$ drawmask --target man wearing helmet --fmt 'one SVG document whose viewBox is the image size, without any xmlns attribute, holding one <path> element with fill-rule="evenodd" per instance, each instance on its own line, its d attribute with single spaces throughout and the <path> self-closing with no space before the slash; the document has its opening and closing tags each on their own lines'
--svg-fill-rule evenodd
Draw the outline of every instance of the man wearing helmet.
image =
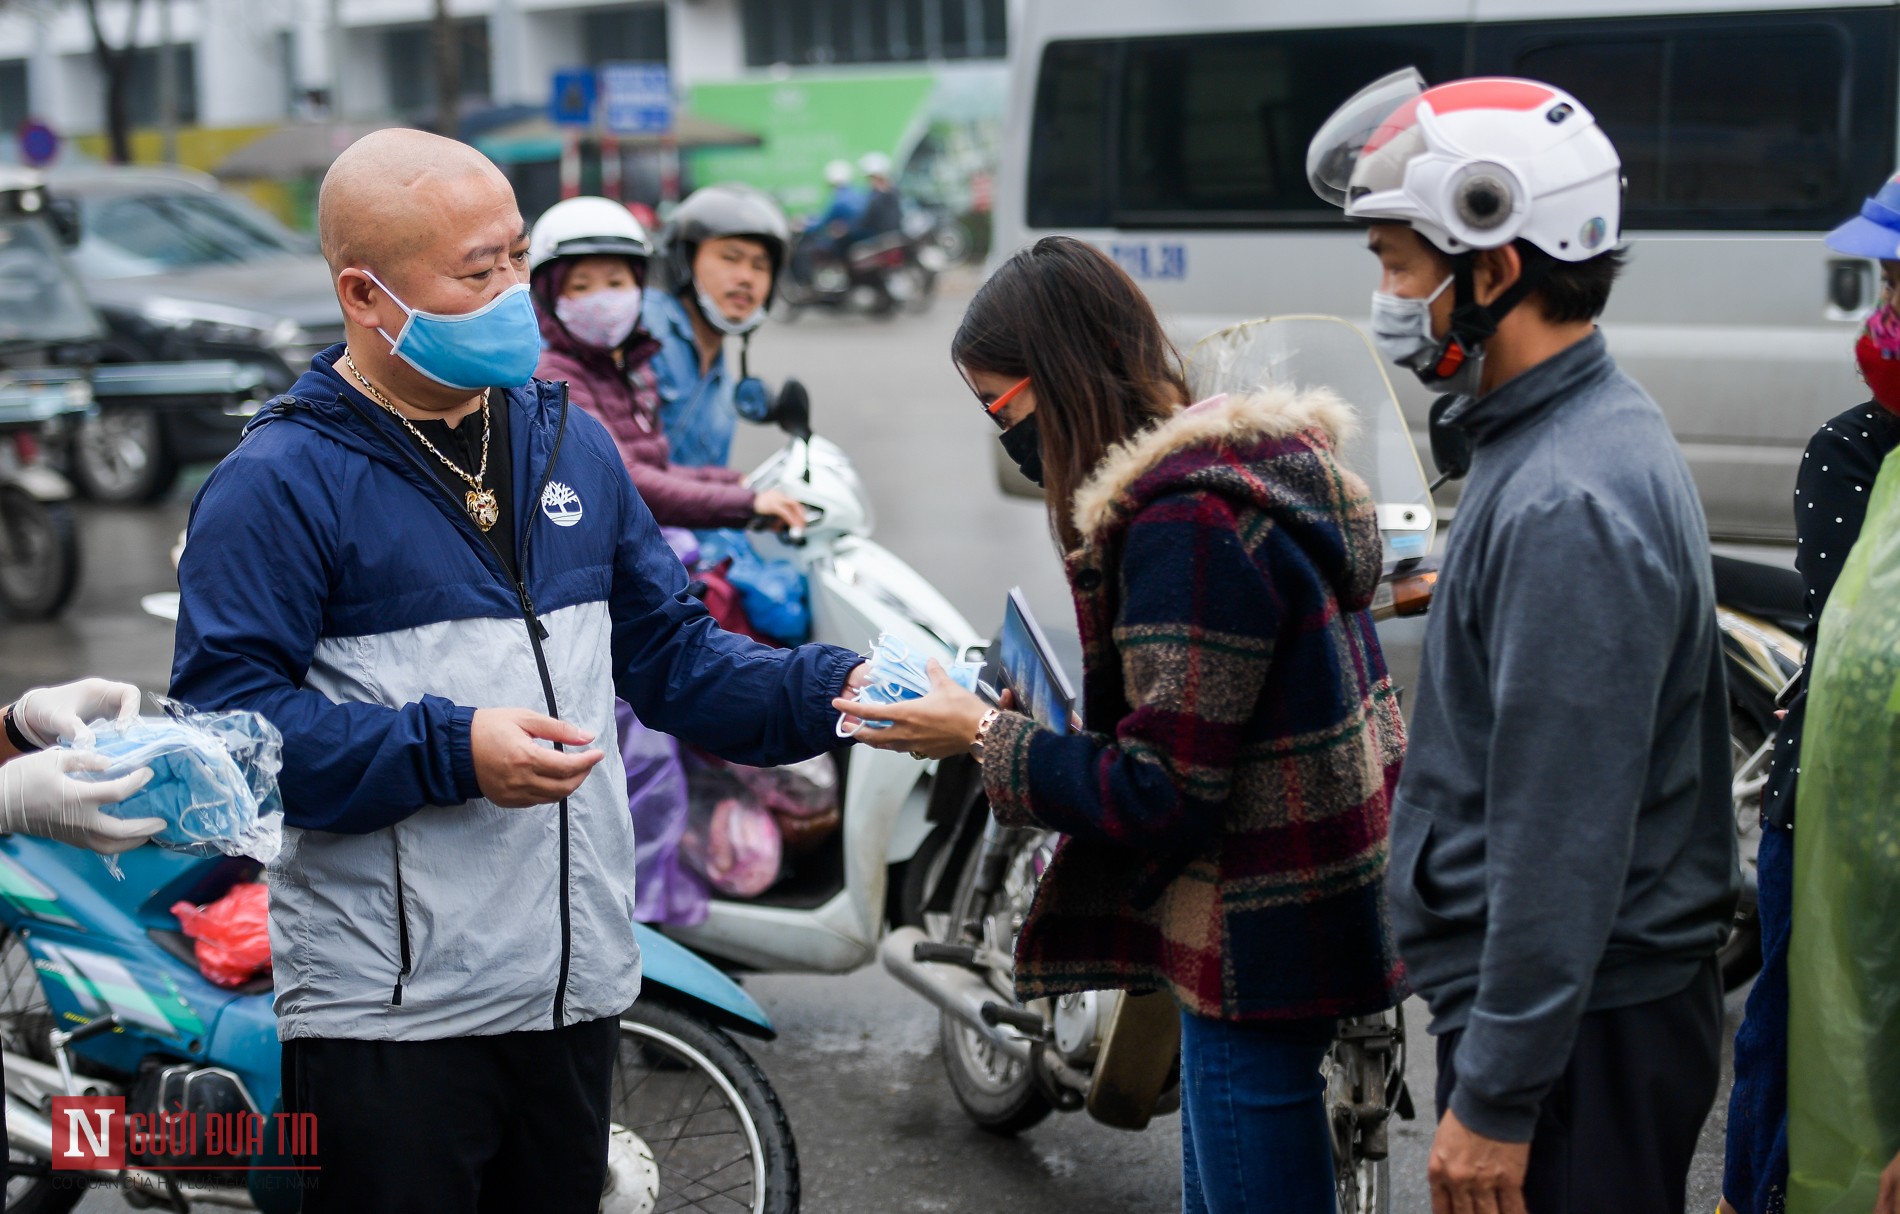
<svg viewBox="0 0 1900 1214">
<path fill-rule="evenodd" d="M 859 166 L 865 177 L 868 190 L 862 212 L 851 236 L 855 240 L 870 239 L 900 230 L 902 223 L 902 201 L 892 178 L 893 164 L 889 156 L 880 152 L 870 152 L 860 159 Z"/>
<path fill-rule="evenodd" d="M 865 191 L 854 184 L 855 171 L 849 161 L 837 158 L 826 165 L 824 174 L 831 193 L 826 209 L 809 222 L 807 238 L 801 241 L 794 253 L 794 271 L 801 282 L 808 282 L 812 275 L 814 259 L 821 256 L 830 261 L 842 256 L 849 233 L 863 214 L 867 199 Z"/>
<path fill-rule="evenodd" d="M 1440 1119 L 1428 1168 L 1437 1211 L 1682 1212 L 1687 1169 L 1719 1080 L 1720 981 L 1715 961 L 1737 893 L 1724 687 L 1706 527 L 1694 486 L 1659 408 L 1615 363 L 1596 325 L 1619 267 L 1620 165 L 1614 149 L 1578 100 L 1533 80 L 1469 79 L 1429 89 L 1409 70 L 1376 82 L 1346 104 L 1316 136 L 1307 161 L 1316 190 L 1364 224 L 1383 271 L 1372 320 L 1380 350 L 1446 396 L 1433 410 L 1434 429 L 1467 447 L 1470 477 L 1449 535 L 1427 636 L 1410 748 L 1393 811 L 1389 900 L 1411 984 L 1430 1003 L 1438 1043 Z"/>
<path fill-rule="evenodd" d="M 728 461 L 737 415 L 762 422 L 770 406 L 762 383 L 750 378 L 743 344 L 738 378 L 730 375 L 724 359 L 724 338 L 736 335 L 744 341 L 764 323 L 789 247 L 789 228 L 779 207 L 763 193 L 738 185 L 712 185 L 696 191 L 677 207 L 662 237 L 667 290 L 645 293 L 643 325 L 662 344 L 652 363 L 661 396 L 660 413 L 675 464 L 690 467 L 724 467 Z"/>
</svg>

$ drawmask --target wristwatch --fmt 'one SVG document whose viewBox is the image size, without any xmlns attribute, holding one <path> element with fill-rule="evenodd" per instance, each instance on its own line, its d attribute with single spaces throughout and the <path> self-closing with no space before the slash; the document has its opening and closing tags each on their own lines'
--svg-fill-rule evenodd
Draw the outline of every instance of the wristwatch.
<svg viewBox="0 0 1900 1214">
<path fill-rule="evenodd" d="M 17 703 L 8 705 L 0 715 L 0 723 L 4 728 L 4 734 L 9 744 L 19 753 L 29 753 L 37 751 L 43 748 L 28 739 L 14 717 Z"/>
<path fill-rule="evenodd" d="M 976 736 L 971 746 L 971 753 L 981 762 L 984 757 L 988 733 L 1001 714 L 1001 709 L 993 707 L 986 712 L 977 725 Z"/>
</svg>

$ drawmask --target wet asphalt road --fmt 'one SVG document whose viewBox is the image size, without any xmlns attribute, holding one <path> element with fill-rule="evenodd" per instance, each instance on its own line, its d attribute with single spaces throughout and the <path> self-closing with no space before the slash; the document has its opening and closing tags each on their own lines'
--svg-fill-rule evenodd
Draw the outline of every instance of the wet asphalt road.
<svg viewBox="0 0 1900 1214">
<path fill-rule="evenodd" d="M 1178 1209 L 1178 1121 L 1171 1116 L 1140 1135 L 1106 1129 L 1079 1115 L 1057 1116 L 1011 1142 L 977 1132 L 961 1117 L 942 1075 L 935 1013 L 874 967 L 849 976 L 757 976 L 746 984 L 779 1025 L 779 1040 L 751 1046 L 789 1109 L 803 1162 L 805 1209 L 816 1214 L 887 1214 L 898 1211 L 985 1214 L 1006 1210 L 1123 1214 Z M 754 343 L 753 369 L 771 379 L 797 374 L 812 391 L 815 430 L 841 444 L 858 464 L 878 512 L 878 537 L 932 581 L 982 630 L 996 625 L 1006 589 L 1021 584 L 1044 621 L 1066 623 L 1073 619 L 1039 505 L 1003 498 L 992 486 L 990 429 L 950 366 L 946 352 L 963 300 L 949 296 L 926 316 L 887 322 L 820 316 L 768 326 Z M 99 672 L 163 689 L 170 669 L 171 628 L 139 611 L 140 595 L 175 588 L 167 552 L 183 523 L 196 471 L 167 502 L 151 507 L 84 511 L 85 574 L 79 597 L 59 622 L 30 625 L 0 622 L 0 702 L 35 684 Z M 1422 1120 L 1398 1126 L 1393 1139 L 1394 1211 L 1415 1214 L 1431 1210 L 1423 1174 L 1430 1127 Z M 1717 1199 L 1726 1080 L 1690 1182 L 1688 1210 L 1711 1211 Z M 1433 1072 L 1423 1010 L 1415 1001 L 1406 1008 L 1414 1040 L 1408 1072 L 1422 1115 L 1429 1118 Z M 1386 633 L 1388 656 L 1401 683 L 1415 676 L 1418 627 L 1405 624 Z M 777 446 L 775 433 L 743 432 L 735 463 L 748 467 Z M 98 1194 L 80 1208 L 94 1213 L 125 1208 L 116 1195 Z M 1740 1019 L 1740 997 L 1729 999 L 1729 1032 Z"/>
</svg>

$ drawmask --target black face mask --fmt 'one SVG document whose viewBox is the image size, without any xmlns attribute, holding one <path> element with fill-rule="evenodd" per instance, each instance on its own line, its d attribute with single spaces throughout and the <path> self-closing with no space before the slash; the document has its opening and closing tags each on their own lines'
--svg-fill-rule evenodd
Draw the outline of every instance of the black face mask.
<svg viewBox="0 0 1900 1214">
<path fill-rule="evenodd" d="M 1038 486 L 1043 485 L 1043 472 L 1037 416 L 1033 413 L 999 435 L 999 441 L 1007 454 L 1027 479 Z"/>
</svg>

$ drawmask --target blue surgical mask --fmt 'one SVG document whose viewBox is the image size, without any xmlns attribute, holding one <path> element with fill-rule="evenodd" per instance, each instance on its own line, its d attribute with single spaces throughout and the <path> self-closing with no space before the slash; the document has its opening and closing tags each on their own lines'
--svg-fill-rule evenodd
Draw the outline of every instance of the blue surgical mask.
<svg viewBox="0 0 1900 1214">
<path fill-rule="evenodd" d="M 531 380 L 542 350 L 541 335 L 528 284 L 517 283 L 477 310 L 462 314 L 443 314 L 412 310 L 372 272 L 364 271 L 408 316 L 396 336 L 381 328 L 377 329 L 391 344 L 392 352 L 425 377 L 452 389 L 474 391 L 489 387 L 517 387 Z"/>
</svg>

